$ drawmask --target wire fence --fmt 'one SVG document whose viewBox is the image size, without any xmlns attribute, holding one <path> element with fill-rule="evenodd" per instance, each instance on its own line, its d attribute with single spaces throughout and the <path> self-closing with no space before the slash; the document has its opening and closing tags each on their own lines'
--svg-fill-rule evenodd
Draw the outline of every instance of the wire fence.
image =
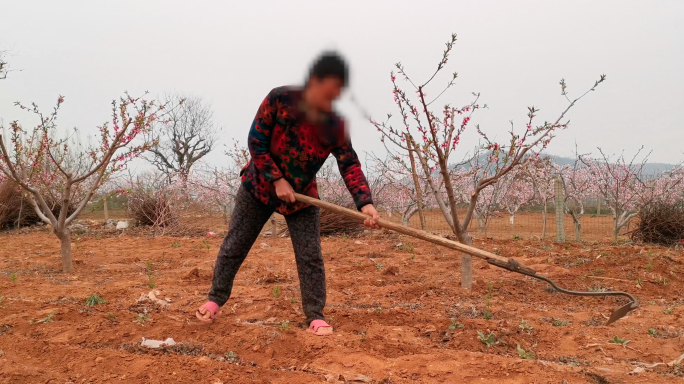
<svg viewBox="0 0 684 384">
<path fill-rule="evenodd" d="M 511 216 L 506 212 L 495 213 L 488 218 L 487 222 L 478 224 L 477 220 L 473 219 L 469 226 L 469 233 L 476 238 L 509 239 L 526 239 L 555 241 L 560 239 L 571 240 L 592 241 L 613 240 L 614 227 L 612 215 L 607 212 L 597 213 L 595 209 L 593 213 L 584 215 L 580 220 L 579 237 L 575 231 L 575 226 L 571 215 L 562 213 L 560 236 L 556 213 L 548 212 L 545 219 L 542 211 L 526 211 L 516 213 L 511 221 Z M 425 230 L 445 235 L 453 233 L 441 210 L 425 210 Z M 402 222 L 401 215 L 398 211 L 391 214 L 383 212 L 381 217 L 397 222 Z M 419 229 L 422 227 L 419 215 L 415 214 L 409 219 L 408 226 Z M 620 231 L 619 238 L 626 238 L 629 227 Z M 458 212 L 461 219 L 466 213 L 465 209 Z"/>
<path fill-rule="evenodd" d="M 556 208 L 550 203 L 545 216 L 542 207 L 529 206 L 512 215 L 504 211 L 492 212 L 486 220 L 472 219 L 469 226 L 469 232 L 474 238 L 509 239 L 524 239 L 553 241 L 562 240 L 601 241 L 612 240 L 614 236 L 614 225 L 612 213 L 606 208 L 606 203 L 596 198 L 584 200 L 584 213 L 580 219 L 579 237 L 571 215 L 561 208 L 560 214 L 556 214 Z M 444 215 L 439 209 L 428 209 L 424 211 L 425 223 L 424 229 L 421 223 L 420 216 L 417 212 L 411 216 L 406 224 L 402 218 L 402 212 L 384 209 L 379 212 L 383 218 L 399 223 L 404 223 L 411 227 L 443 235 L 454 234 Z M 115 218 L 123 218 L 127 216 L 127 202 L 125 198 L 111 197 L 107 199 L 110 212 L 108 216 Z M 104 218 L 104 200 L 96 200 L 84 215 L 91 218 Z M 629 232 L 636 223 L 636 218 L 632 224 L 620 230 L 618 238 L 627 238 Z M 458 210 L 459 218 L 463 218 L 466 213 L 466 207 Z M 284 224 L 284 219 L 279 215 L 275 215 L 278 224 Z M 270 230 L 270 223 L 265 226 Z"/>
</svg>

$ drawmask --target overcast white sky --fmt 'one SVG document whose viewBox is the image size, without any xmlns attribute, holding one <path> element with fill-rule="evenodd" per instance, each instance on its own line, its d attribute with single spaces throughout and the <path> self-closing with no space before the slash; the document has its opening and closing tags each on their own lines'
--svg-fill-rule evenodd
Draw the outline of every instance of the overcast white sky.
<svg viewBox="0 0 684 384">
<path fill-rule="evenodd" d="M 489 109 L 478 112 L 472 119 L 491 135 L 504 139 L 511 119 L 522 128 L 528 105 L 541 108 L 540 119 L 554 119 L 566 105 L 557 82 L 565 77 L 572 95 L 588 88 L 600 74 L 607 74 L 607 81 L 581 101 L 570 113 L 571 127 L 557 136 L 547 153 L 571 156 L 576 141 L 581 152 L 596 152 L 597 145 L 610 153 L 633 153 L 642 145 L 653 152 L 650 161 L 675 163 L 683 159 L 684 129 L 680 114 L 684 100 L 684 0 L 593 0 L 553 1 L 549 0 L 411 1 L 396 0 L 292 1 L 62 1 L 0 0 L 0 47 L 12 48 L 11 67 L 19 70 L 0 82 L 0 118 L 30 122 L 28 115 L 12 105 L 14 101 L 36 102 L 47 112 L 61 93 L 67 98 L 60 116 L 61 124 L 91 133 L 110 116 L 110 102 L 127 90 L 136 95 L 148 89 L 155 96 L 172 90 L 200 95 L 212 103 L 217 123 L 223 127 L 222 143 L 235 137 L 245 144 L 248 130 L 260 102 L 273 86 L 301 83 L 312 60 L 324 49 L 336 48 L 348 58 L 352 76 L 350 90 L 371 114 L 379 119 L 394 110 L 389 74 L 396 62 L 401 60 L 410 75 L 420 81 L 432 73 L 452 32 L 458 33 L 458 41 L 443 78 L 434 83 L 441 87 L 453 71 L 460 73 L 456 88 L 444 95 L 440 104 L 466 105 L 472 92 L 480 92 Z M 377 132 L 345 97 L 337 106 L 351 126 L 354 145 L 362 158 L 364 151 L 382 152 Z M 472 128 L 462 142 L 466 145 L 475 143 L 478 135 Z M 220 149 L 209 158 L 214 165 L 226 160 Z M 437 86 L 427 93 L 437 94 Z"/>
</svg>

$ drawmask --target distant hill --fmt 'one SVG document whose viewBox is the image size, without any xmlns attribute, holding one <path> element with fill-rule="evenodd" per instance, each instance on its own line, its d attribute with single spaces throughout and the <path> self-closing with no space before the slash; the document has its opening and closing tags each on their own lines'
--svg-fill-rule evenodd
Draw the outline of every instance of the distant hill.
<svg viewBox="0 0 684 384">
<path fill-rule="evenodd" d="M 672 170 L 675 166 L 674 164 L 658 163 L 646 163 L 644 169 L 644 173 L 647 175 L 651 175 L 666 171 Z M 561 166 L 566 165 L 573 165 L 575 160 L 574 158 L 552 155 L 542 153 L 540 156 L 549 157 L 552 161 Z M 487 157 L 487 153 L 480 155 L 480 162 L 486 162 Z M 465 165 L 465 168 L 468 169 L 468 165 Z"/>
<path fill-rule="evenodd" d="M 672 170 L 675 166 L 674 164 L 658 163 L 646 163 L 644 169 L 645 174 L 649 175 L 658 173 L 659 172 L 668 171 Z M 546 155 L 550 158 L 557 164 L 562 165 L 573 165 L 575 160 L 574 158 L 565 157 L 552 155 Z"/>
</svg>

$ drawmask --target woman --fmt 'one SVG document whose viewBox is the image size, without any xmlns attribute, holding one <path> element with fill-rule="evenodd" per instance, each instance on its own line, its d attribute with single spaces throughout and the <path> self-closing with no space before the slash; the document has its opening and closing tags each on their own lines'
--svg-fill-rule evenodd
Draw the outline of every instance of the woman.
<svg viewBox="0 0 684 384">
<path fill-rule="evenodd" d="M 315 62 L 304 87 L 281 87 L 273 89 L 261 104 L 249 132 L 248 143 L 251 159 L 241 172 L 242 184 L 238 191 L 229 229 L 218 255 L 214 272 L 212 287 L 208 295 L 209 301 L 197 310 L 196 315 L 201 321 L 212 322 L 230 296 L 233 283 L 238 270 L 268 219 L 275 210 L 285 217 L 291 237 L 299 276 L 303 310 L 310 331 L 317 335 L 330 335 L 334 329 L 324 321 L 323 310 L 326 300 L 325 274 L 320 242 L 319 208 L 297 202 L 293 196 L 296 192 L 317 198 L 316 174 L 331 153 L 336 158 L 341 175 L 359 210 L 371 217 L 364 224 L 376 229 L 378 214 L 373 204 L 369 187 L 343 121 L 332 109 L 332 104 L 347 84 L 348 70 L 342 58 L 332 53 L 326 53 Z"/>
</svg>

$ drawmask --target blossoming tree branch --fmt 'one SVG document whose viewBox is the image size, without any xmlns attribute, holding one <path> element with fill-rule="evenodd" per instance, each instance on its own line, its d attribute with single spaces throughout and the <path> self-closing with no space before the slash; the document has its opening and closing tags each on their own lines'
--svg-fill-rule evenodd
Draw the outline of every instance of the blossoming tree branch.
<svg viewBox="0 0 684 384">
<path fill-rule="evenodd" d="M 71 137 L 56 139 L 60 134 L 56 123 L 59 110 L 64 102 L 64 97 L 60 96 L 52 112 L 45 116 L 35 103 L 28 107 L 16 102 L 17 106 L 36 115 L 40 122 L 31 129 L 26 129 L 17 121 L 10 122 L 9 137 L 0 134 L 0 172 L 20 188 L 41 220 L 52 227 L 52 231 L 60 241 L 63 272 L 73 272 L 73 267 L 69 226 L 79 215 L 96 191 L 114 174 L 122 170 L 128 162 L 150 148 L 151 142 L 137 142 L 136 138 L 150 129 L 153 122 L 158 119 L 163 106 L 157 106 L 154 101 L 130 97 L 126 92 L 125 97 L 112 101 L 112 113 L 111 122 L 100 125 L 98 145 L 90 147 L 75 145 L 74 135 L 79 135 L 76 130 Z M 53 213 L 53 207 L 49 206 L 44 197 L 51 193 L 55 194 L 60 207 L 57 213 Z"/>
<path fill-rule="evenodd" d="M 453 34 L 445 49 L 435 72 L 423 83 L 417 83 L 410 78 L 401 63 L 396 64 L 398 74 L 403 77 L 408 87 L 413 89 L 415 96 L 411 97 L 398 83 L 394 72 L 391 73 L 394 101 L 399 111 L 401 119 L 398 125 L 392 125 L 390 113 L 385 123 L 369 119 L 380 133 L 383 142 L 388 141 L 394 151 L 405 157 L 415 156 L 422 171 L 418 176 L 426 179 L 435 200 L 445 219 L 460 242 L 471 245 L 472 241 L 468 228 L 475 211 L 481 193 L 524 162 L 533 154 L 537 156 L 552 140 L 556 131 L 567 128 L 566 114 L 578 101 L 604 81 L 606 77 L 602 74 L 590 89 L 575 99 L 569 98 L 565 81 L 561 80 L 561 93 L 568 101 L 568 105 L 554 121 L 537 124 L 535 119 L 538 109 L 529 106 L 525 128 L 517 134 L 512 124 L 507 142 L 502 143 L 490 138 L 479 126 L 475 127 L 483 144 L 479 149 L 486 152 L 489 161 L 471 172 L 475 172 L 476 182 L 464 216 L 460 216 L 457 209 L 458 199 L 450 167 L 452 158 L 458 147 L 462 135 L 470 122 L 472 114 L 481 107 L 478 101 L 480 95 L 474 93 L 474 100 L 462 107 L 457 107 L 447 104 L 438 112 L 431 105 L 456 83 L 457 73 L 453 75 L 446 85 L 433 99 L 429 99 L 426 90 L 431 83 L 445 67 L 457 37 Z M 472 258 L 462 254 L 462 288 L 469 289 L 472 285 Z M 441 192 L 440 183 L 444 184 L 446 199 Z M 473 156 L 481 156 L 479 151 Z"/>
</svg>

